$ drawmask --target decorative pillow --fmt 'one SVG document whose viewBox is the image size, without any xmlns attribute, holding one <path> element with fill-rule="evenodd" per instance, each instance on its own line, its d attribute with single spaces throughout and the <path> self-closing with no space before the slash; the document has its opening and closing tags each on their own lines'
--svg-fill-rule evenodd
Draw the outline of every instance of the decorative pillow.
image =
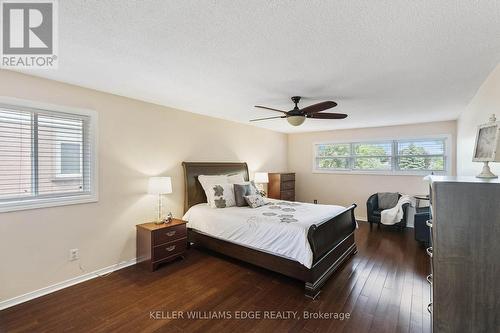
<svg viewBox="0 0 500 333">
<path fill-rule="evenodd" d="M 228 183 L 228 176 L 226 175 L 199 175 L 198 177 L 198 181 L 199 181 L 204 191 L 207 198 L 207 202 L 211 203 L 210 202 L 210 190 L 212 185 L 217 184 L 224 184 Z"/>
<path fill-rule="evenodd" d="M 235 206 L 235 196 L 233 186 L 235 185 L 227 183 L 222 184 L 215 184 L 211 185 L 208 194 L 208 201 L 209 205 L 213 208 L 224 208 L 228 207 Z"/>
<path fill-rule="evenodd" d="M 384 192 L 382 193 L 377 193 L 378 199 L 378 207 L 383 210 L 392 208 L 396 206 L 398 202 L 399 197 L 399 193 Z"/>
<path fill-rule="evenodd" d="M 267 201 L 259 194 L 255 194 L 257 195 L 250 195 L 244 196 L 244 197 L 248 204 L 251 208 L 255 208 L 266 205 L 267 203 Z"/>
<path fill-rule="evenodd" d="M 228 182 L 234 184 L 238 184 L 245 183 L 245 182 L 244 178 L 242 174 L 232 174 L 227 176 L 228 180 Z"/>
<path fill-rule="evenodd" d="M 248 195 L 254 194 L 256 193 L 251 193 L 252 190 L 250 184 L 233 184 L 234 188 L 235 200 L 236 206 L 241 207 L 248 206 L 248 204 L 245 199 L 244 197 Z"/>
</svg>

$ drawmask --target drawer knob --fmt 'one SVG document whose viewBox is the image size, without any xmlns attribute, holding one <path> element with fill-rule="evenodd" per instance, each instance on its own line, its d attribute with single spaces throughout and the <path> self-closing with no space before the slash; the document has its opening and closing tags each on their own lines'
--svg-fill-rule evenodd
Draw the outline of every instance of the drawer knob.
<svg viewBox="0 0 500 333">
<path fill-rule="evenodd" d="M 427 276 L 426 279 L 428 283 L 432 285 L 432 274 L 431 274 Z"/>
<path fill-rule="evenodd" d="M 175 229 L 174 231 L 170 231 L 165 233 L 168 237 L 174 236 L 176 233 Z"/>
<path fill-rule="evenodd" d="M 426 251 L 429 256 L 430 257 L 431 257 L 432 259 L 433 255 L 432 247 L 430 247 L 426 249 Z"/>
<path fill-rule="evenodd" d="M 432 218 L 431 220 L 427 220 L 426 223 L 427 226 L 431 228 L 432 228 L 433 223 L 432 222 Z"/>
<path fill-rule="evenodd" d="M 170 252 L 174 250 L 176 247 L 177 246 L 173 245 L 168 247 L 167 246 L 166 251 Z"/>
</svg>

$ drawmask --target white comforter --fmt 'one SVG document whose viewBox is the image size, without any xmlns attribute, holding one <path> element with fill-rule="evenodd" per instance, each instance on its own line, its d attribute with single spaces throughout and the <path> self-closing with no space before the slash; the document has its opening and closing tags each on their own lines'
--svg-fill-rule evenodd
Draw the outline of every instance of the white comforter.
<svg viewBox="0 0 500 333">
<path fill-rule="evenodd" d="M 269 204 L 258 208 L 242 207 L 230 207 L 221 209 L 209 207 L 206 203 L 196 205 L 190 208 L 182 218 L 188 222 L 188 227 L 211 236 L 235 243 L 291 259 L 299 262 L 308 268 L 312 267 L 313 255 L 307 237 L 308 230 L 311 225 L 326 221 L 339 214 L 345 207 L 333 205 L 322 205 L 274 200 L 268 198 Z"/>
</svg>

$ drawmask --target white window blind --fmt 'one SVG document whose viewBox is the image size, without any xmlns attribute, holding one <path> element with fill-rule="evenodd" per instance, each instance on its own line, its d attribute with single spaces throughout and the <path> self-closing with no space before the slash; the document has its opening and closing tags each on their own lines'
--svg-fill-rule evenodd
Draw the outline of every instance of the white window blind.
<svg viewBox="0 0 500 333">
<path fill-rule="evenodd" d="M 447 174 L 448 168 L 446 138 L 436 138 L 406 139 L 398 139 L 382 141 L 378 141 L 343 143 L 323 143 L 314 145 L 314 162 L 313 171 L 338 172 L 358 172 L 404 174 L 427 174 L 432 172 L 438 174 Z"/>
<path fill-rule="evenodd" d="M 95 172 L 94 163 L 94 136 L 91 116 L 79 113 L 70 113 L 16 106 L 0 105 L 0 211 L 10 210 L 14 207 L 22 207 L 32 205 L 36 206 L 42 203 L 65 203 L 84 198 L 89 199 L 95 194 L 94 187 Z"/>
</svg>

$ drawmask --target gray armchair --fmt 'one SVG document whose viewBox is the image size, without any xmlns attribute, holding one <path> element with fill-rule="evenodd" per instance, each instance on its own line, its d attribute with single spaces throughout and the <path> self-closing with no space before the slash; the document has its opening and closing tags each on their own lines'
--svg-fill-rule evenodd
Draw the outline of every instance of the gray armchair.
<svg viewBox="0 0 500 333">
<path fill-rule="evenodd" d="M 380 228 L 381 222 L 381 213 L 382 209 L 379 208 L 378 201 L 378 195 L 379 194 L 375 193 L 368 198 L 367 203 L 367 219 L 370 224 L 370 228 L 371 230 L 374 223 L 378 225 L 378 228 Z M 398 223 L 393 226 L 399 227 L 401 231 L 406 228 L 407 222 L 407 212 L 409 205 L 408 203 L 402 206 L 403 210 L 403 216 L 402 221 Z M 398 194 L 398 200 L 401 196 L 401 194 Z"/>
</svg>

